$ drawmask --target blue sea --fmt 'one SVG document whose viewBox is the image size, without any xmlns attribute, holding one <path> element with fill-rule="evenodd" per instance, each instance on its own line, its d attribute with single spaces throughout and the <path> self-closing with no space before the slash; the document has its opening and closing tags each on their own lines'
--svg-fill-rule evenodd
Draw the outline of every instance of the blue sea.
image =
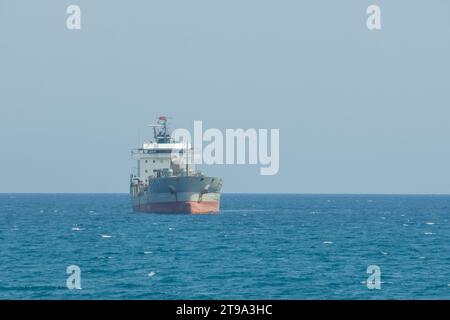
<svg viewBox="0 0 450 320">
<path fill-rule="evenodd" d="M 128 194 L 0 194 L 0 299 L 450 299 L 450 196 L 319 195 L 223 194 L 220 215 L 178 215 L 132 213 Z M 66 268 L 72 264 L 80 267 L 81 289 L 68 290 Z M 381 289 L 368 289 L 366 282 L 369 276 L 367 269 L 371 264 L 380 267 Z"/>
</svg>

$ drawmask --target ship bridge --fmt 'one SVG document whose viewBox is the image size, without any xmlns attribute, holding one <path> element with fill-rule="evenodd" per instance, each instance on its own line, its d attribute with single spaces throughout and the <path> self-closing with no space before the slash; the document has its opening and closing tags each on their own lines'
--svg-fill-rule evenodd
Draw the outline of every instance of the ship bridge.
<svg viewBox="0 0 450 320">
<path fill-rule="evenodd" d="M 150 125 L 154 130 L 154 141 L 144 142 L 140 148 L 132 150 L 132 159 L 136 162 L 136 166 L 133 171 L 132 175 L 132 179 L 136 179 L 147 184 L 149 180 L 158 176 L 163 172 L 170 175 L 189 175 L 195 172 L 195 164 L 194 166 L 192 147 L 189 142 L 176 142 L 171 139 L 169 131 L 167 127 L 167 117 L 160 116 L 157 125 Z"/>
</svg>

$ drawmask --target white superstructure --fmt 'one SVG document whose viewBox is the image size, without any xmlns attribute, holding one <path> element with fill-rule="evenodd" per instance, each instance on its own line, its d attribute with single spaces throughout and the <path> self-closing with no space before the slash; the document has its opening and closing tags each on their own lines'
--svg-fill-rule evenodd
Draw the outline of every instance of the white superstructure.
<svg viewBox="0 0 450 320">
<path fill-rule="evenodd" d="M 168 134 L 168 130 L 166 124 L 167 119 L 161 116 L 157 125 L 152 125 L 155 131 L 155 141 L 148 141 L 143 143 L 141 148 L 132 150 L 132 159 L 137 162 L 132 175 L 132 179 L 136 179 L 143 183 L 148 184 L 149 179 L 165 175 L 175 175 L 183 176 L 195 173 L 195 166 L 192 159 L 192 148 L 190 142 L 176 142 L 172 140 Z"/>
</svg>

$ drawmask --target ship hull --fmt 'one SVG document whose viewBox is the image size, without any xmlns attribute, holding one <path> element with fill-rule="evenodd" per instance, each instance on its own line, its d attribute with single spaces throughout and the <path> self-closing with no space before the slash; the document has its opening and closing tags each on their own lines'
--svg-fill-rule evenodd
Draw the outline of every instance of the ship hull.
<svg viewBox="0 0 450 320">
<path fill-rule="evenodd" d="M 149 184 L 148 189 L 136 191 L 131 191 L 132 196 L 133 208 L 135 212 L 158 213 L 178 213 L 197 214 L 218 213 L 220 210 L 220 191 L 222 183 L 220 178 L 200 176 L 189 176 L 185 177 L 172 177 L 153 179 Z"/>
<path fill-rule="evenodd" d="M 220 201 L 208 201 L 198 202 L 186 201 L 184 202 L 179 201 L 175 202 L 148 203 L 145 203 L 134 207 L 134 212 L 155 213 L 178 213 L 197 214 L 201 214 L 218 213 L 220 209 Z"/>
</svg>

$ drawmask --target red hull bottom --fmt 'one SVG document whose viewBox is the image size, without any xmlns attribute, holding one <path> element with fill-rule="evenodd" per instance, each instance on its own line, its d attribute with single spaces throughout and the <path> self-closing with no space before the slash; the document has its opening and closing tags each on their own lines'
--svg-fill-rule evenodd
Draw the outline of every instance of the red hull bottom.
<svg viewBox="0 0 450 320">
<path fill-rule="evenodd" d="M 200 214 L 215 213 L 219 212 L 220 205 L 220 201 L 204 201 L 200 202 L 192 201 L 186 201 L 184 202 L 181 201 L 177 202 L 170 202 L 152 203 L 142 204 L 138 206 L 134 206 L 133 210 L 138 212 L 157 213 L 179 213 Z"/>
</svg>

